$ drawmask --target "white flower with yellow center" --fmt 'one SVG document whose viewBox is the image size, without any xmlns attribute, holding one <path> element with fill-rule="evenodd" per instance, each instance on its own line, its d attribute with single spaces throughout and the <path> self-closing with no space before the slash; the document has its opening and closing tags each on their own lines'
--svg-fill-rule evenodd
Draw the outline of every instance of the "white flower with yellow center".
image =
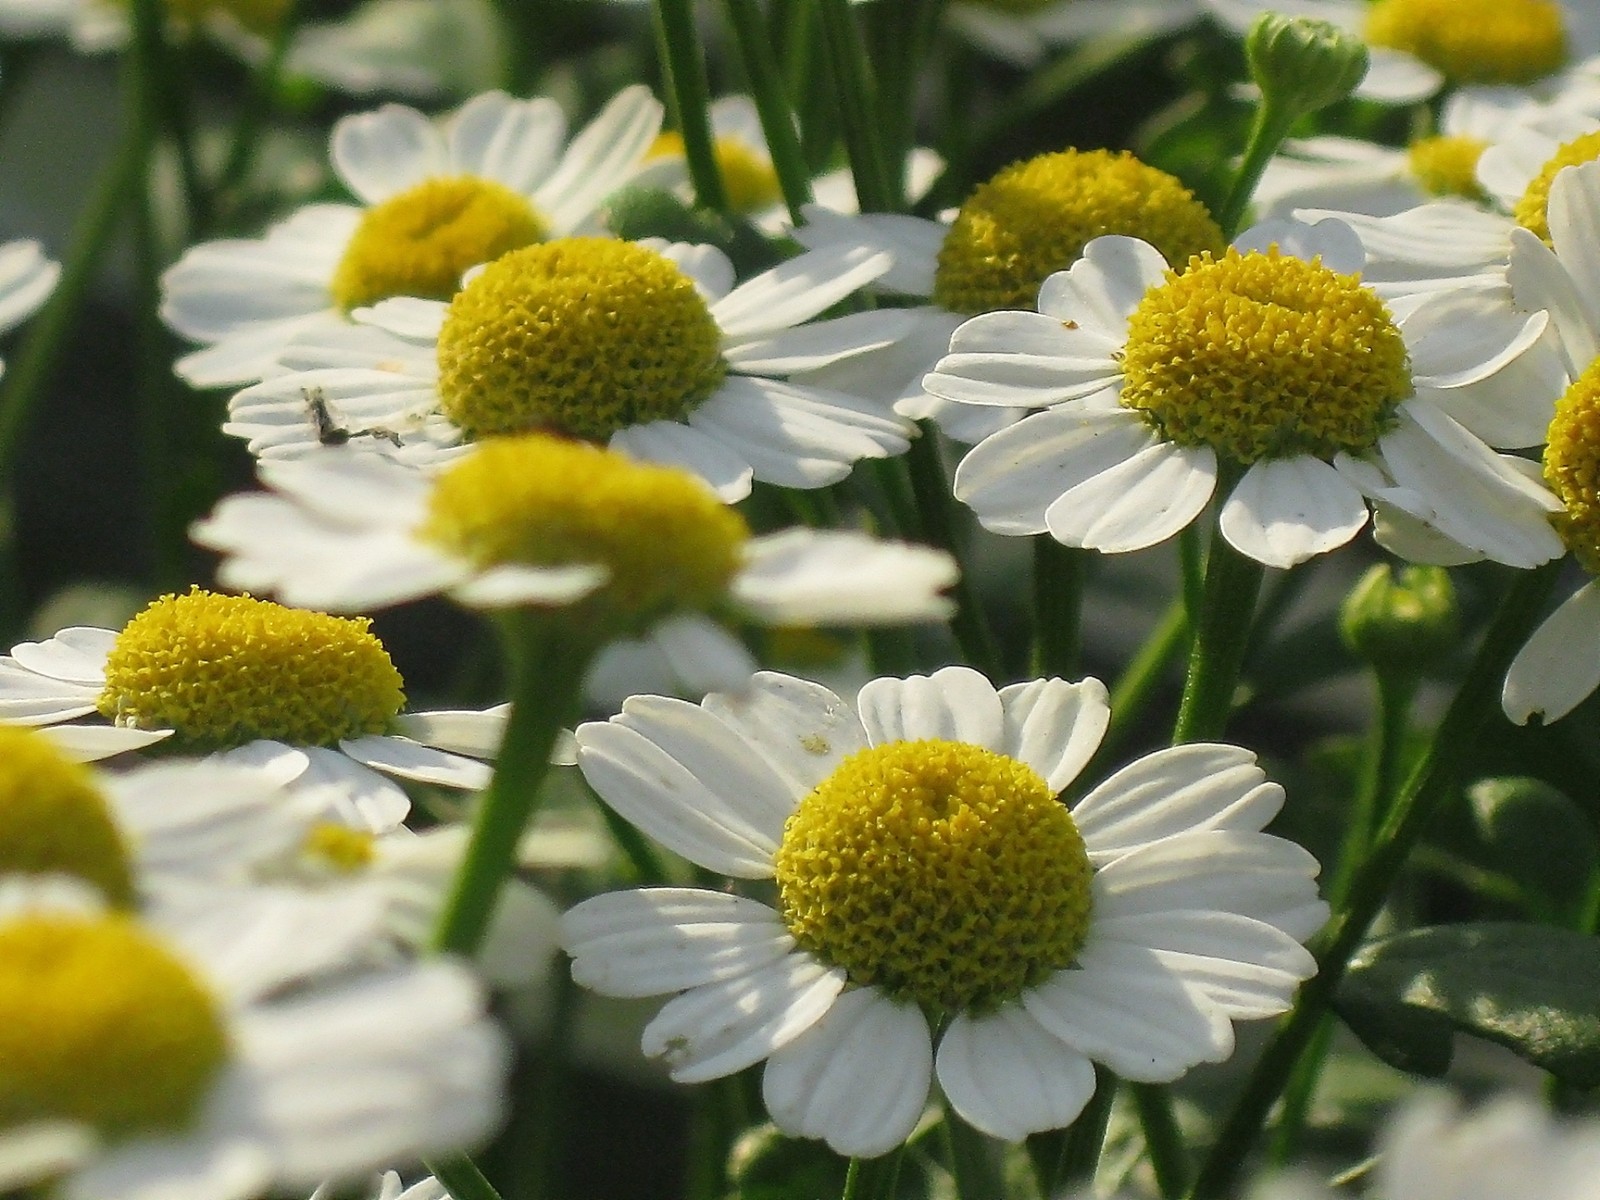
<svg viewBox="0 0 1600 1200">
<path fill-rule="evenodd" d="M 660 126 L 662 107 L 642 85 L 624 89 L 562 150 L 567 123 L 558 105 L 546 98 L 517 100 L 499 91 L 477 96 L 439 125 L 413 109 L 393 104 L 338 121 L 330 138 L 333 170 L 360 204 L 312 204 L 290 215 L 261 238 L 214 241 L 192 247 L 163 277 L 162 317 L 177 333 L 206 346 L 178 361 L 178 373 L 197 388 L 249 383 L 272 371 L 279 353 L 297 332 L 345 326 L 351 311 L 397 295 L 446 299 L 455 294 L 464 271 L 516 248 L 592 229 L 598 204 L 631 175 Z"/>
<path fill-rule="evenodd" d="M 748 495 L 752 479 L 797 488 L 817 488 L 844 479 L 856 461 L 906 451 L 909 424 L 882 404 L 837 390 L 786 380 L 787 376 L 890 344 L 903 334 L 907 320 L 897 312 L 881 311 L 810 320 L 890 268 L 888 255 L 843 248 L 803 254 L 734 287 L 732 263 L 715 247 L 571 237 L 512 251 L 474 273 L 450 303 L 398 298 L 357 313 L 362 325 L 299 338 L 281 357 L 292 373 L 267 379 L 233 397 L 224 431 L 247 438 L 252 451 L 269 458 L 317 453 L 328 438 L 308 413 L 308 396 L 317 396 L 349 425 L 376 428 L 387 436 L 349 437 L 345 447 L 428 458 L 464 439 L 532 431 L 553 432 L 611 446 L 637 459 L 683 466 L 704 478 L 729 502 Z"/>
<path fill-rule="evenodd" d="M 1240 552 L 1268 566 L 1287 567 L 1345 544 L 1368 523 L 1366 499 L 1383 500 L 1434 525 L 1496 561 L 1529 568 L 1562 552 L 1546 516 L 1558 505 L 1516 459 L 1493 452 L 1475 430 L 1534 425 L 1545 401 L 1538 396 L 1517 400 L 1535 416 L 1495 407 L 1509 398 L 1482 384 L 1541 336 L 1546 316 L 1509 311 L 1475 289 L 1414 300 L 1396 316 L 1360 279 L 1362 247 L 1347 225 L 1327 220 L 1315 226 L 1273 221 L 1248 230 L 1221 256 L 1202 255 L 1177 274 L 1149 244 L 1125 236 L 1096 239 L 1078 264 L 1044 284 L 1037 313 L 993 313 L 965 323 L 926 388 L 951 400 L 1041 410 L 974 446 L 955 472 L 955 493 L 993 531 L 1014 535 L 1047 533 L 1064 544 L 1120 554 L 1158 544 L 1195 520 L 1223 485 L 1219 531 Z"/>
<path fill-rule="evenodd" d="M 83 761 L 156 746 L 200 752 L 246 749 L 235 761 L 259 761 L 270 771 L 285 747 L 297 747 L 308 761 L 291 786 L 323 796 L 327 804 L 374 831 L 388 830 L 405 818 L 410 800 L 388 776 L 471 791 L 486 786 L 505 719 L 504 705 L 487 710 L 404 713 L 403 680 L 367 621 L 298 610 L 250 597 L 222 595 L 195 589 L 184 595 L 167 595 L 152 603 L 119 631 L 85 627 L 66 628 L 44 642 L 22 642 L 0 659 L 0 722 L 43 727 L 55 742 Z"/>
<path fill-rule="evenodd" d="M 1203 11 L 1200 0 L 958 0 L 950 5 L 945 16 L 951 28 L 974 44 L 1007 61 L 1026 68 L 1038 64 L 1054 47 L 1113 34 L 1124 37 L 1151 39 L 1171 34 L 1199 21 Z"/>
<path fill-rule="evenodd" d="M 336 611 L 359 611 L 443 592 L 468 605 L 490 608 L 529 607 L 564 613 L 573 633 L 603 641 L 650 631 L 669 640 L 716 678 L 740 677 L 751 669 L 747 651 L 706 615 L 728 614 L 779 625 L 892 623 L 944 618 L 951 606 L 938 592 L 953 581 L 956 569 L 948 556 L 924 547 L 878 542 L 861 533 L 794 530 L 752 538 L 742 518 L 693 475 L 566 439 L 535 434 L 483 440 L 440 472 L 424 472 L 380 455 L 262 462 L 260 475 L 278 494 L 229 497 L 192 531 L 196 540 L 228 555 L 219 572 L 225 581 Z"/>
<path fill-rule="evenodd" d="M 1370 52 L 1370 68 L 1354 95 L 1381 103 L 1411 104 L 1428 98 L 1447 85 L 1486 84 L 1529 86 L 1550 79 L 1572 63 L 1600 51 L 1600 11 L 1585 0 L 1239 0 L 1203 0 L 1214 17 L 1225 26 L 1243 34 L 1263 12 L 1323 20 L 1364 39 Z"/>
<path fill-rule="evenodd" d="M 89 889 L 65 878 L 0 880 L 0 1116 L 0 1190 L 44 1184 L 60 1200 L 135 1200 L 181 1196 L 238 1200 L 370 1172 L 390 1163 L 462 1147 L 487 1135 L 499 1120 L 509 1052 L 500 1033 L 486 1020 L 477 986 L 465 970 L 444 961 L 341 975 L 333 982 L 294 987 L 350 960 L 370 938 L 370 913 L 296 908 L 209 896 L 140 920 L 104 909 Z"/>
<path fill-rule="evenodd" d="M 452 1196 L 439 1181 L 430 1174 L 408 1188 L 404 1186 L 399 1175 L 393 1171 L 385 1171 L 365 1195 L 371 1200 L 452 1200 Z M 309 1200 L 335 1200 L 349 1192 L 325 1184 L 313 1193 Z"/>
<path fill-rule="evenodd" d="M 928 301 L 903 311 L 912 323 L 907 333 L 891 346 L 808 373 L 805 379 L 891 402 L 903 416 L 935 419 L 947 435 L 973 443 L 1014 421 L 1019 413 L 939 399 L 924 392 L 922 378 L 948 350 L 950 337 L 965 318 L 996 310 L 1032 308 L 1040 287 L 1052 273 L 1071 267 L 1091 239 L 1111 233 L 1142 237 L 1175 263 L 1223 245 L 1222 233 L 1202 203 L 1173 176 L 1142 163 L 1126 152 L 1065 150 L 1010 165 L 974 190 L 951 221 L 935 221 L 897 214 L 846 215 L 817 205 L 806 209 L 807 221 L 792 236 L 813 249 L 854 246 L 891 253 L 895 266 L 873 283 L 877 290 Z"/>
<path fill-rule="evenodd" d="M 1200 743 L 1154 753 L 1115 773 L 1070 809 L 1058 799 L 1097 748 L 1110 716 L 1102 684 L 1047 679 L 996 689 L 972 669 L 952 666 L 927 677 L 873 679 L 852 706 L 818 683 L 762 672 L 741 695 L 712 694 L 700 705 L 662 697 L 634 697 L 616 718 L 579 727 L 579 766 L 606 804 L 661 843 L 709 871 L 763 884 L 770 902 L 731 892 L 668 887 L 606 894 L 578 904 L 562 921 L 576 981 L 609 996 L 678 994 L 643 1032 L 644 1053 L 665 1060 L 680 1083 L 718 1078 L 767 1059 L 763 1091 L 771 1117 L 788 1133 L 823 1139 L 842 1155 L 880 1155 L 902 1143 L 925 1108 L 933 1078 L 952 1107 L 977 1129 L 1007 1140 L 1072 1123 L 1095 1088 L 1094 1061 L 1136 1081 L 1167 1081 L 1233 1053 L 1232 1021 L 1280 1013 L 1315 965 L 1300 943 L 1326 920 L 1312 857 L 1295 844 L 1260 832 L 1284 799 L 1243 749 Z"/>
<path fill-rule="evenodd" d="M 45 257 L 39 244 L 31 241 L 17 241 L 0 245 L 0 334 L 9 331 L 41 306 L 53 290 L 60 273 L 59 264 Z"/>
</svg>

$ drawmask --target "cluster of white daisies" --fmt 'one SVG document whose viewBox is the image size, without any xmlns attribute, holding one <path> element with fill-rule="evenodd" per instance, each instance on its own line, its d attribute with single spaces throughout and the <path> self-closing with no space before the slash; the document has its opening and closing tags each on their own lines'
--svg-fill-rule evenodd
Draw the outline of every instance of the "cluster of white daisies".
<svg viewBox="0 0 1600 1200">
<path fill-rule="evenodd" d="M 0 659 L 0 1191 L 52 1181 L 66 1198 L 245 1197 L 317 1186 L 483 1143 L 501 1118 L 509 1044 L 486 1012 L 486 989 L 537 978 L 560 946 L 578 983 L 608 996 L 669 996 L 642 1041 L 684 1083 L 764 1065 L 762 1096 L 777 1127 L 859 1157 L 903 1145 L 936 1095 L 976 1130 L 1007 1141 L 1072 1124 L 1096 1090 L 1096 1063 L 1133 1082 L 1165 1082 L 1233 1054 L 1235 1022 L 1281 1014 L 1316 967 L 1304 944 L 1327 920 L 1312 856 L 1266 829 L 1285 799 L 1247 749 L 1183 744 L 1083 780 L 1111 716 L 1097 680 L 1001 682 L 959 665 L 844 690 L 763 669 L 741 626 L 872 626 L 947 619 L 956 567 L 946 553 L 845 527 L 753 531 L 738 501 L 819 491 L 939 433 L 961 450 L 952 492 L 986 530 L 1117 555 L 1161 544 L 1214 510 L 1222 538 L 1260 565 L 1285 569 L 1346 546 L 1371 523 L 1385 548 L 1415 563 L 1600 561 L 1600 69 L 1565 64 L 1593 46 L 1583 6 L 1555 6 L 1564 55 L 1529 80 L 1467 74 L 1455 47 L 1395 32 L 1374 51 L 1369 94 L 1402 103 L 1454 86 L 1440 129 L 1402 153 L 1334 137 L 1288 144 L 1257 193 L 1260 221 L 1230 239 L 1182 184 L 1123 153 L 1060 151 L 1008 167 L 939 219 L 857 212 L 849 188 L 822 187 L 780 261 L 752 267 L 709 245 L 614 237 L 605 202 L 624 185 L 687 186 L 655 96 L 630 86 L 573 135 L 555 101 L 486 92 L 439 119 L 393 103 L 337 122 L 329 155 L 349 202 L 304 206 L 258 236 L 196 244 L 165 274 L 162 319 L 196 346 L 176 367 L 194 387 L 230 389 L 226 429 L 257 455 L 262 490 L 227 498 L 192 531 L 237 595 L 197 589 L 157 599 L 120 630 L 70 627 Z M 694 700 L 639 694 L 556 747 L 613 812 L 724 885 L 633 888 L 590 897 L 566 912 L 515 882 L 471 962 L 428 953 L 467 835 L 456 823 L 411 826 L 407 782 L 475 794 L 490 784 L 508 710 L 408 711 L 402 677 L 360 613 L 436 595 L 501 616 L 532 616 L 591 659 L 616 642 L 648 639 Z M 1511 719 L 1561 718 L 1599 684 L 1600 601 L 1592 582 L 1559 607 L 1516 657 L 1503 691 Z M 771 160 L 748 101 L 717 106 L 718 159 L 749 185 L 744 214 L 769 230 L 782 222 Z M 1021 19 L 954 4 L 950 19 L 1018 60 L 1109 18 L 1082 0 Z M 0 249 L 0 328 L 18 322 L 47 297 L 57 272 L 35 245 Z M 51 11 L 85 37 L 116 14 L 61 2 Z M 1200 19 L 1196 4 L 1143 5 L 1150 31 Z M 1290 7 L 1355 23 L 1346 0 L 1299 0 Z M 1243 21 L 1251 2 L 1215 0 L 1218 19 Z M 1393 1165 L 1388 1196 L 1425 1194 Z M 1594 1142 L 1545 1163 L 1571 1174 Z M 1558 1136 L 1501 1114 L 1525 1142 Z"/>
</svg>

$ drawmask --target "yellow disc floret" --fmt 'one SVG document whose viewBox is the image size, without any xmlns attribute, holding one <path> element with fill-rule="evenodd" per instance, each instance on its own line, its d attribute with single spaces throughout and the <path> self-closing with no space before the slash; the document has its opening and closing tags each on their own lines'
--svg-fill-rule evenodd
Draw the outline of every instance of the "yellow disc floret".
<svg viewBox="0 0 1600 1200">
<path fill-rule="evenodd" d="M 609 581 L 579 605 L 577 612 L 613 627 L 641 628 L 670 611 L 711 608 L 722 602 L 740 565 L 749 530 L 740 516 L 717 499 L 702 481 L 681 470 L 641 463 L 584 443 L 537 434 L 485 440 L 468 456 L 439 475 L 422 535 L 452 553 L 485 568 L 508 564 L 543 566 L 597 564 L 609 570 Z"/>
<path fill-rule="evenodd" d="M 375 857 L 374 837 L 370 832 L 328 822 L 315 824 L 308 832 L 301 847 L 301 854 L 307 864 L 323 872 L 334 874 L 354 874 L 371 865 Z"/>
<path fill-rule="evenodd" d="M 1413 176 L 1424 191 L 1434 196 L 1457 197 L 1480 201 L 1487 197 L 1476 175 L 1477 162 L 1489 144 L 1481 139 L 1463 136 L 1440 135 L 1417 139 L 1408 146 L 1408 161 Z"/>
<path fill-rule="evenodd" d="M 263 738 L 304 745 L 333 745 L 341 739 L 383 732 L 404 704 L 402 679 L 367 620 L 335 617 L 242 596 L 219 595 L 195 588 L 185 595 L 166 595 L 151 603 L 123 628 L 106 660 L 106 685 L 97 705 L 102 714 L 120 725 L 150 729 L 171 728 L 180 741 L 206 747 L 232 746 Z"/>
<path fill-rule="evenodd" d="M 713 154 L 730 208 L 735 212 L 752 213 L 775 204 L 782 199 L 781 185 L 769 160 L 739 138 L 719 136 L 714 139 Z M 685 156 L 684 144 L 681 133 L 669 131 L 658 135 L 646 155 L 648 159 Z"/>
<path fill-rule="evenodd" d="M 397 295 L 443 300 L 457 293 L 464 271 L 541 240 L 548 234 L 544 223 L 527 199 L 498 183 L 475 176 L 431 178 L 367 209 L 348 244 L 329 286 L 333 299 L 346 311 Z"/>
<path fill-rule="evenodd" d="M 1373 447 L 1392 422 L 1397 405 L 1412 394 L 1407 350 L 1385 304 L 1356 277 L 1277 252 L 1275 246 L 1270 253 L 1240 253 L 1232 247 L 1219 259 L 1205 254 L 1146 293 L 1130 318 L 1124 352 L 1121 403 L 1142 413 L 1164 439 L 1184 446 L 1209 446 L 1225 459 L 1239 464 L 1307 454 L 1328 458 L 1343 450 L 1358 454 Z"/>
<path fill-rule="evenodd" d="M 1600 130 L 1582 135 L 1561 146 L 1529 184 L 1513 207 L 1513 215 L 1517 222 L 1537 235 L 1548 244 L 1552 241 L 1548 223 L 1548 205 L 1550 190 L 1557 175 L 1568 166 L 1582 165 L 1600 158 Z"/>
<path fill-rule="evenodd" d="M 875 986 L 937 1014 L 993 1009 L 1072 963 L 1089 927 L 1091 866 L 1075 822 L 1040 775 L 1023 763 L 975 745 L 941 740 L 891 742 L 853 754 L 801 802 L 786 824 L 774 865 L 783 922 L 802 948 L 847 972 L 851 983 Z"/>
<path fill-rule="evenodd" d="M 718 326 L 691 279 L 666 257 L 638 244 L 599 238 L 570 238 L 514 251 L 491 264 L 452 299 L 438 340 L 439 390 L 445 414 L 472 437 L 543 429 L 600 441 L 628 425 L 681 417 L 711 395 L 726 375 Z"/>
<path fill-rule="evenodd" d="M 1558 401 L 1548 433 L 1544 456 L 1544 476 L 1564 505 L 1564 511 L 1553 518 L 1555 526 L 1576 559 L 1591 574 L 1600 575 L 1600 361 L 1590 365 Z"/>
<path fill-rule="evenodd" d="M 1367 10 L 1364 33 L 1369 44 L 1406 52 L 1439 71 L 1453 83 L 1526 85 L 1553 73 L 1566 63 L 1567 38 L 1560 4 L 1553 0 L 1375 0 Z"/>
<path fill-rule="evenodd" d="M 124 906 L 133 900 L 133 882 L 127 846 L 111 814 L 106 797 L 86 768 L 69 760 L 43 735 L 28 729 L 0 725 L 0 877 L 15 874 L 63 874 L 78 878 L 96 887 L 111 905 Z"/>
<path fill-rule="evenodd" d="M 226 1060 L 227 1043 L 217 1001 L 172 953 L 130 919 L 121 917 L 91 918 L 50 914 L 29 916 L 0 923 L 0 1114 L 0 1129 L 50 1119 L 84 1122 L 106 1135 L 171 1131 L 193 1119 L 209 1085 Z"/>
<path fill-rule="evenodd" d="M 1169 262 L 1181 262 L 1202 251 L 1219 251 L 1225 243 L 1220 230 L 1202 203 L 1175 178 L 1122 152 L 1067 150 L 1013 164 L 976 189 L 961 207 L 938 255 L 933 299 L 946 311 L 969 314 L 1034 307 L 1041 283 L 1052 273 L 1071 267 L 1091 239 L 1111 233 L 1138 237 L 1157 247 Z"/>
</svg>

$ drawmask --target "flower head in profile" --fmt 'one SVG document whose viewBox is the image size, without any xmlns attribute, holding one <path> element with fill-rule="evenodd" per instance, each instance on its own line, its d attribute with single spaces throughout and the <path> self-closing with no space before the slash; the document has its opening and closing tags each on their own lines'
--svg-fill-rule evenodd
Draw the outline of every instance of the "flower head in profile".
<svg viewBox="0 0 1600 1200">
<path fill-rule="evenodd" d="M 622 90 L 563 150 L 567 119 L 550 98 L 517 100 L 501 92 L 485 92 L 438 125 L 414 109 L 394 104 L 340 120 L 331 136 L 332 167 L 359 204 L 312 204 L 293 213 L 258 239 L 231 239 L 194 245 L 163 277 L 162 318 L 179 334 L 205 345 L 177 363 L 179 374 L 199 388 L 260 380 L 297 332 L 347 325 L 350 312 L 392 296 L 450 298 L 466 270 L 514 249 L 593 228 L 599 202 L 629 177 L 659 128 L 663 108 L 642 85 Z"/>
<path fill-rule="evenodd" d="M 120 1200 L 155 1195 L 191 1195 L 237 1200 L 359 1175 L 416 1155 L 458 1148 L 486 1135 L 499 1119 L 508 1054 L 503 1037 L 484 1015 L 480 990 L 462 967 L 440 961 L 361 972 L 349 969 L 371 940 L 373 915 L 365 906 L 303 908 L 210 894 L 143 919 L 106 909 L 92 890 L 60 877 L 0 879 L 0 1144 L 0 1189 L 44 1185 L 66 1200 Z"/>
<path fill-rule="evenodd" d="M 343 439 L 347 447 L 413 458 L 448 457 L 459 441 L 534 431 L 562 434 L 695 471 L 730 502 L 748 495 L 752 480 L 810 489 L 844 479 L 856 461 L 904 452 L 910 424 L 881 405 L 845 392 L 786 378 L 895 342 L 906 320 L 894 311 L 861 312 L 818 321 L 812 319 L 888 269 L 889 256 L 850 248 L 803 254 L 736 286 L 730 259 L 712 246 L 574 236 L 509 252 L 474 273 L 452 300 L 394 299 L 357 313 L 361 324 L 300 337 L 281 357 L 290 370 L 235 395 L 223 431 L 244 437 L 263 458 L 318 454 L 328 436 L 308 414 L 308 395 L 384 436 Z"/>
<path fill-rule="evenodd" d="M 541 609 L 596 643 L 651 631 L 688 643 L 703 662 L 726 661 L 725 679 L 749 673 L 749 655 L 710 617 L 740 616 L 771 624 L 880 624 L 943 618 L 950 605 L 938 592 L 954 580 L 954 565 L 947 555 L 922 547 L 877 541 L 859 532 L 794 530 L 758 536 L 695 475 L 560 437 L 530 435 L 485 438 L 440 471 L 422 471 L 381 455 L 263 461 L 260 473 L 277 494 L 232 496 L 194 528 L 195 539 L 228 555 L 219 572 L 227 582 L 335 611 L 360 611 L 443 592 L 472 607 Z"/>
<path fill-rule="evenodd" d="M 485 787 L 504 722 L 505 709 L 404 713 L 403 679 L 367 621 L 296 609 L 247 596 L 222 595 L 195 588 L 186 594 L 161 596 L 120 629 L 71 627 L 42 642 L 22 642 L 0 659 L 0 722 L 43 727 L 58 744 L 83 761 L 161 745 L 194 753 L 249 751 L 233 761 L 253 761 L 270 774 L 278 770 L 280 751 L 296 747 L 306 760 L 292 787 L 324 793 L 331 807 L 359 817 L 374 832 L 393 828 L 410 809 L 405 793 L 389 776 L 467 790 Z"/>
<path fill-rule="evenodd" d="M 949 354 L 923 382 L 935 396 L 1014 409 L 1043 409 L 976 445 L 956 470 L 955 492 L 991 530 L 1009 534 L 1048 533 L 1065 544 L 1118 553 L 1154 545 L 1189 525 L 1221 489 L 1220 531 L 1236 549 L 1268 566 L 1286 567 L 1346 544 L 1368 522 L 1367 499 L 1381 500 L 1437 526 L 1496 561 L 1529 568 L 1561 553 L 1546 516 L 1557 504 L 1516 459 L 1495 453 L 1476 431 L 1535 425 L 1547 402 L 1537 395 L 1520 398 L 1524 412 L 1501 412 L 1502 394 L 1484 383 L 1539 339 L 1546 316 L 1516 311 L 1480 290 L 1440 293 L 1392 310 L 1359 279 L 1364 250 L 1347 225 L 1329 220 L 1318 223 L 1268 222 L 1247 231 L 1222 255 L 1200 255 L 1178 273 L 1148 244 L 1125 236 L 1096 239 L 1076 265 L 1046 281 L 1037 312 L 1000 312 L 974 318 L 956 331 Z"/>
<path fill-rule="evenodd" d="M 842 1155 L 881 1155 L 904 1141 L 927 1104 L 932 1080 L 966 1122 L 1005 1140 L 1072 1123 L 1095 1089 L 1094 1061 L 1137 1081 L 1164 1081 L 1233 1052 L 1233 1020 L 1280 1013 L 1314 964 L 1301 943 L 1327 916 L 1315 889 L 1316 862 L 1297 845 L 1260 832 L 1284 798 L 1243 749 L 1201 743 L 1154 753 L 1111 776 L 1069 809 L 1058 798 L 1096 749 L 1110 716 L 1102 684 L 1039 680 L 997 690 L 970 668 L 950 667 L 928 676 L 870 681 L 852 705 L 819 684 L 764 672 L 740 695 L 713 694 L 700 703 L 636 696 L 611 721 L 579 727 L 579 766 L 603 801 L 652 837 L 706 870 L 775 887 L 773 904 L 733 892 L 667 888 L 610 893 L 582 902 L 563 919 L 577 981 L 608 996 L 675 995 L 643 1033 L 643 1047 L 684 1083 L 716 1078 L 766 1060 L 763 1090 L 769 1112 L 786 1133 L 823 1139 Z"/>
</svg>

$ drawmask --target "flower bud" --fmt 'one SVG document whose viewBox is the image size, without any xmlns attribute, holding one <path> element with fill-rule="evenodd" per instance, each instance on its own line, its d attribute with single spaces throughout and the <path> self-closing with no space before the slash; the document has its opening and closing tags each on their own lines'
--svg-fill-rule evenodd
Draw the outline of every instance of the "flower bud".
<svg viewBox="0 0 1600 1200">
<path fill-rule="evenodd" d="M 1447 572 L 1441 567 L 1412 565 L 1395 573 L 1387 563 L 1373 567 L 1360 579 L 1340 607 L 1340 633 L 1347 647 L 1380 672 L 1417 676 L 1449 653 L 1459 634 L 1459 617 L 1453 588 Z"/>
<path fill-rule="evenodd" d="M 1246 36 L 1245 49 L 1252 77 L 1261 90 L 1267 106 L 1297 117 L 1312 113 L 1348 96 L 1367 73 L 1368 50 L 1359 38 L 1325 21 L 1266 12 L 1254 22 Z"/>
</svg>

